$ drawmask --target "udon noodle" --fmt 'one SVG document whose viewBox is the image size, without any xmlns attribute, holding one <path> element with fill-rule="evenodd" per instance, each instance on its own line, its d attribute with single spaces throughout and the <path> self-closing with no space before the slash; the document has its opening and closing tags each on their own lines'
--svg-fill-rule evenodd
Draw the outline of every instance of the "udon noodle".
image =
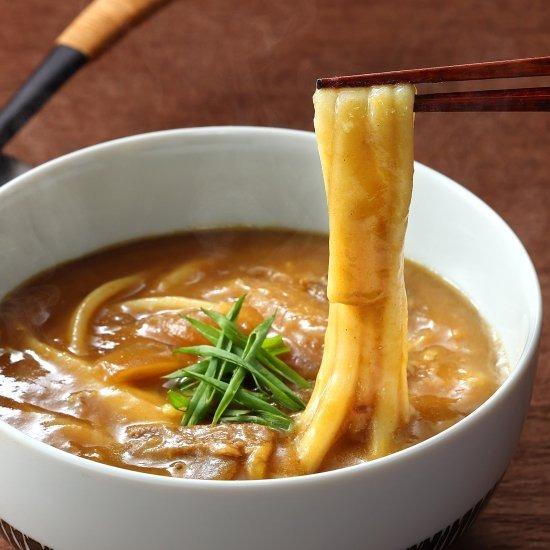
<svg viewBox="0 0 550 550">
<path fill-rule="evenodd" d="M 376 457 L 387 453 L 395 430 L 410 418 L 406 375 L 407 357 L 407 305 L 405 288 L 403 246 L 412 189 L 413 161 L 413 117 L 414 89 L 409 84 L 392 87 L 374 87 L 369 89 L 319 90 L 315 96 L 315 127 L 322 164 L 328 203 L 330 230 L 330 250 L 328 280 L 329 312 L 324 354 L 315 389 L 305 412 L 299 422 L 298 457 L 308 472 L 316 471 L 350 414 L 355 416 L 355 429 L 358 421 L 370 426 L 366 456 Z"/>
</svg>

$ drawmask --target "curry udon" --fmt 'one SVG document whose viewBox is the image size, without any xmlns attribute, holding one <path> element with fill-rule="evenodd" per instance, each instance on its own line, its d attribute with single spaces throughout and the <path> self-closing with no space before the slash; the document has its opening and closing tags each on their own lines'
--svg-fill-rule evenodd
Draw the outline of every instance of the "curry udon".
<svg viewBox="0 0 550 550">
<path fill-rule="evenodd" d="M 404 260 L 403 249 L 412 189 L 414 88 L 405 84 L 361 89 L 319 90 L 315 96 L 315 125 L 326 190 L 330 230 L 329 236 L 280 230 L 230 229 L 186 233 L 124 244 L 57 267 L 32 279 L 0 301 L 0 418 L 34 438 L 81 457 L 134 470 L 171 476 L 204 479 L 256 479 L 299 475 L 348 466 L 386 455 L 432 437 L 473 411 L 497 389 L 501 376 L 499 353 L 491 333 L 468 300 L 438 276 L 419 265 Z"/>
</svg>

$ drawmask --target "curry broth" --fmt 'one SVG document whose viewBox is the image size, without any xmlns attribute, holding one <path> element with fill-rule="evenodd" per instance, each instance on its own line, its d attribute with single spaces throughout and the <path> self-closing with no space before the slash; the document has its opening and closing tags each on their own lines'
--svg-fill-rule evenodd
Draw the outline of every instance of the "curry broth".
<svg viewBox="0 0 550 550">
<path fill-rule="evenodd" d="M 327 320 L 326 281 L 328 258 L 327 237 L 319 235 L 281 231 L 222 230 L 202 232 L 155 238 L 118 246 L 60 266 L 29 281 L 0 303 L 0 418 L 34 438 L 77 455 L 125 468 L 171 476 L 216 479 L 287 476 L 300 474 L 288 438 L 259 425 L 179 426 L 180 413 L 167 407 L 164 374 L 192 362 L 192 357 L 172 355 L 172 348 L 203 342 L 177 311 L 133 312 L 120 305 L 130 299 L 158 296 L 180 296 L 227 303 L 246 293 L 242 325 L 247 330 L 278 309 L 274 328 L 292 349 L 283 359 L 306 378 L 314 380 L 321 361 Z M 474 307 L 455 289 L 417 263 L 406 262 L 406 282 L 409 306 L 409 349 L 408 382 L 412 413 L 410 423 L 395 436 L 393 452 L 438 434 L 474 410 L 493 393 L 500 383 L 499 356 L 492 337 Z M 141 282 L 105 302 L 94 315 L 87 338 L 89 351 L 78 364 L 70 353 L 69 322 L 82 299 L 107 281 L 139 273 Z M 360 422 L 350 414 L 348 428 L 323 462 L 322 469 L 335 469 L 368 459 L 363 450 L 368 433 L 353 428 Z M 50 346 L 45 349 L 30 347 L 25 333 Z"/>
</svg>

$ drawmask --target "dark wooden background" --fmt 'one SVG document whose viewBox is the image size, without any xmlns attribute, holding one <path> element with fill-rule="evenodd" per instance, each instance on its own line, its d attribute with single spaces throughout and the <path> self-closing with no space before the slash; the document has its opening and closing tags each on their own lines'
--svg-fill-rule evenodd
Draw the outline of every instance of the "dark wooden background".
<svg viewBox="0 0 550 550">
<path fill-rule="evenodd" d="M 405 1 L 331 0 L 178 0 L 128 36 L 102 58 L 75 77 L 9 146 L 8 152 L 34 164 L 91 144 L 121 136 L 161 129 L 216 124 L 266 125 L 310 129 L 312 116 L 311 96 L 316 76 L 437 65 L 550 54 L 550 2 L 546 0 L 409 0 Z M 533 257 L 542 282 L 547 311 L 545 318 L 548 327 L 550 304 L 550 114 L 497 114 L 420 114 L 416 122 L 416 158 L 464 184 L 498 211 L 520 236 Z M 531 411 L 516 456 L 493 499 L 473 529 L 455 548 L 550 548 L 550 336 L 547 330 L 543 337 L 538 376 Z M 0 0 L 0 103 L 5 101 L 43 56 L 65 24 L 87 3 L 82 0 Z"/>
</svg>

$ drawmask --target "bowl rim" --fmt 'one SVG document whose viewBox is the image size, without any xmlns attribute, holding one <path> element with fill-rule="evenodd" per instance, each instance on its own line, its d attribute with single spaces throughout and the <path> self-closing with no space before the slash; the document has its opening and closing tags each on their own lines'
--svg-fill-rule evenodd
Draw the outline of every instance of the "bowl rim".
<svg viewBox="0 0 550 550">
<path fill-rule="evenodd" d="M 440 180 L 440 184 L 446 187 L 447 191 L 462 195 L 492 223 L 508 236 L 523 258 L 523 267 L 532 281 L 534 314 L 529 320 L 529 329 L 525 344 L 520 356 L 507 377 L 494 393 L 474 411 L 450 427 L 424 441 L 386 456 L 367 462 L 335 470 L 291 477 L 256 480 L 211 480 L 176 478 L 130 470 L 86 459 L 56 448 L 35 439 L 0 419 L 0 434 L 11 438 L 28 450 L 79 469 L 91 475 L 103 476 L 129 482 L 165 487 L 195 489 L 246 490 L 263 489 L 267 487 L 271 490 L 332 483 L 338 483 L 356 475 L 375 475 L 378 471 L 391 468 L 397 463 L 420 458 L 433 448 L 443 444 L 445 440 L 463 433 L 472 425 L 490 413 L 496 404 L 512 392 L 536 355 L 542 324 L 542 297 L 540 285 L 534 265 L 522 242 L 501 216 L 472 192 L 443 174 L 415 160 L 415 171 L 424 172 Z M 61 168 L 81 158 L 137 143 L 154 143 L 180 136 L 197 137 L 212 136 L 236 138 L 264 136 L 289 137 L 315 141 L 315 134 L 309 131 L 274 127 L 229 125 L 225 126 L 209 126 L 164 130 L 133 135 L 103 142 L 77 150 L 53 159 L 18 176 L 0 188 L 0 200 L 24 186 L 29 185 L 46 173 Z"/>
</svg>

